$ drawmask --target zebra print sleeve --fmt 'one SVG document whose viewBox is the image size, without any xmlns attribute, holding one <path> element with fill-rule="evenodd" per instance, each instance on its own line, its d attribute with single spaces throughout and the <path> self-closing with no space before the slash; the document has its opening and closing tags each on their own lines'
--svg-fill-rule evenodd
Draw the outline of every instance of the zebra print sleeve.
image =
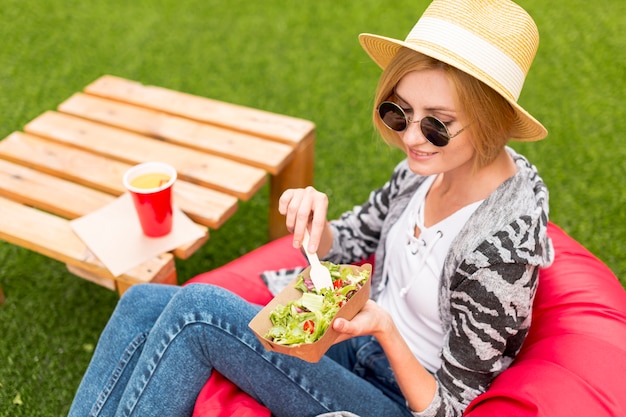
<svg viewBox="0 0 626 417">
<path fill-rule="evenodd" d="M 521 264 L 497 264 L 478 270 L 466 277 L 455 276 L 455 289 L 451 291 L 450 312 L 452 317 L 451 328 L 447 335 L 442 353 L 442 367 L 437 371 L 438 395 L 441 400 L 437 411 L 433 416 L 461 416 L 465 409 L 474 398 L 486 391 L 495 376 L 508 367 L 519 350 L 529 330 L 531 309 L 537 282 L 537 267 Z M 423 416 L 431 414 L 421 413 L 416 415 Z"/>
</svg>

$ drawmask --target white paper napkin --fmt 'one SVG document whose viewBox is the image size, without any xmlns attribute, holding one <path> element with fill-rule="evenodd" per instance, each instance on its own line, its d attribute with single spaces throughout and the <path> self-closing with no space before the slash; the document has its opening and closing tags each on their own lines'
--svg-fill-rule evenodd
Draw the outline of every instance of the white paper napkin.
<svg viewBox="0 0 626 417">
<path fill-rule="evenodd" d="M 147 237 L 143 233 L 129 193 L 125 193 L 108 205 L 92 213 L 71 221 L 70 224 L 75 232 L 114 276 L 118 276 L 138 265 L 156 256 L 203 237 L 205 232 L 175 206 L 173 213 L 173 227 L 171 233 L 165 236 L 156 238 Z"/>
</svg>

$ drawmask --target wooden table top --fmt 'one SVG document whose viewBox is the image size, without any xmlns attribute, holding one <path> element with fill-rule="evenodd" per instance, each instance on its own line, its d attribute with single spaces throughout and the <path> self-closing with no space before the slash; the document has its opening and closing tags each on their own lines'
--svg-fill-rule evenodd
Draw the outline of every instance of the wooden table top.
<svg viewBox="0 0 626 417">
<path fill-rule="evenodd" d="M 179 178 L 173 193 L 177 206 L 206 231 L 204 237 L 174 251 L 176 257 L 187 258 L 208 240 L 208 228 L 217 229 L 235 213 L 239 200 L 248 201 L 270 178 L 270 237 L 275 238 L 286 233 L 275 213 L 278 195 L 286 188 L 311 184 L 313 172 L 314 125 L 310 121 L 263 111 L 105 75 L 61 103 L 55 111 L 47 111 L 28 123 L 21 132 L 13 132 L 0 143 L 0 238 L 67 263 L 71 271 L 111 288 L 110 277 L 99 262 L 67 229 L 69 220 L 82 216 L 106 205 L 125 192 L 122 182 L 123 173 L 134 164 L 150 161 L 163 161 L 175 167 Z M 166 254 L 118 280 L 130 284 L 161 279 L 140 271 L 171 269 L 172 257 Z M 62 238 L 71 241 L 64 246 L 76 246 L 71 250 L 57 247 Z"/>
</svg>

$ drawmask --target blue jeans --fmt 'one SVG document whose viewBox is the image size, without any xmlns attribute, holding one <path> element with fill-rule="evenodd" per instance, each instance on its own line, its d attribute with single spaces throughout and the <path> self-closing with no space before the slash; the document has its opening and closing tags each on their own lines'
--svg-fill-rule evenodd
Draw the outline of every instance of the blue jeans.
<svg viewBox="0 0 626 417">
<path fill-rule="evenodd" d="M 266 351 L 248 327 L 248 323 L 260 309 L 228 291 L 212 285 L 196 284 L 180 287 L 154 284 L 132 286 L 123 296 L 104 330 L 73 402 L 69 416 L 191 416 L 198 395 L 214 368 L 272 411 L 273 416 L 313 416 L 331 411 L 350 411 L 360 416 L 411 416 L 384 355 L 377 342 L 372 337 L 360 337 L 335 345 L 320 362 L 313 364 L 288 356 Z"/>
</svg>

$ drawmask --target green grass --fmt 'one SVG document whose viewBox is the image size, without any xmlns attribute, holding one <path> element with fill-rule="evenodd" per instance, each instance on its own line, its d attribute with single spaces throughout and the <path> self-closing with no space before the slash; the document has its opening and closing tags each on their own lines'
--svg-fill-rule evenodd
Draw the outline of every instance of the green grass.
<svg viewBox="0 0 626 417">
<path fill-rule="evenodd" d="M 103 74 L 112 74 L 147 83 L 312 120 L 317 124 L 316 187 L 329 193 L 331 217 L 365 200 L 370 190 L 384 183 L 400 155 L 385 148 L 373 133 L 369 117 L 372 95 L 379 71 L 360 48 L 356 36 L 365 31 L 403 38 L 428 2 L 399 0 L 392 9 L 389 2 L 369 0 L 339 2 L 327 0 L 294 1 L 138 0 L 3 0 L 0 13 L 0 139 L 7 136 Z M 513 145 L 537 165 L 551 191 L 551 218 L 607 263 L 626 285 L 626 259 L 622 245 L 626 242 L 626 145 L 626 115 L 624 96 L 626 89 L 626 2 L 614 0 L 524 0 L 520 2 L 535 16 L 543 39 L 520 102 L 550 129 L 549 139 L 538 143 Z M 62 264 L 0 241 L 0 282 L 8 298 L 0 313 L 0 416 L 66 416 L 73 394 L 90 357 L 91 350 L 117 299 L 116 294 L 70 275 Z M 181 283 L 200 272 L 216 267 L 266 242 L 267 189 L 240 208 L 231 222 L 214 233 L 206 246 L 187 261 L 177 263 Z"/>
</svg>

